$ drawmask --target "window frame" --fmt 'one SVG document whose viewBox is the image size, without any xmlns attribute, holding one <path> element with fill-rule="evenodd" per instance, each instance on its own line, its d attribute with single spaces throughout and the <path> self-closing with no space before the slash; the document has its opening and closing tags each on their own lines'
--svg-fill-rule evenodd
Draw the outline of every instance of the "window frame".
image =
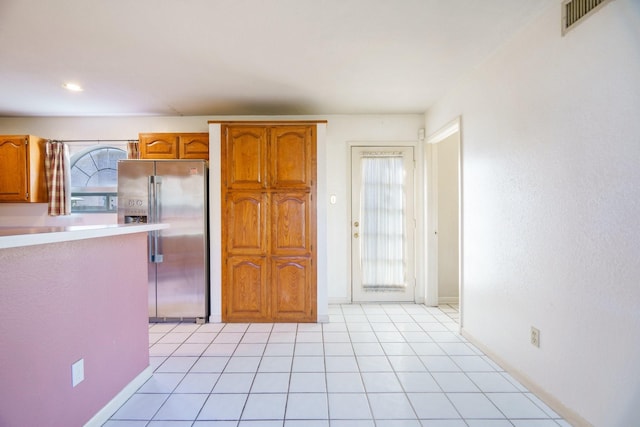
<svg viewBox="0 0 640 427">
<path fill-rule="evenodd" d="M 74 186 L 71 181 L 71 213 L 117 213 L 117 179 L 113 186 Z M 98 144 L 86 148 L 72 155 L 70 161 L 70 173 L 79 161 L 94 152 L 105 150 L 113 150 L 123 154 L 122 160 L 127 158 L 127 152 L 123 148 L 111 145 L 102 145 Z M 81 197 L 104 197 L 104 202 L 102 206 L 93 206 L 83 209 L 79 209 L 77 202 Z M 117 158 L 115 168 L 99 168 L 95 161 L 96 172 L 88 177 L 90 178 L 94 175 L 104 170 L 115 170 L 117 174 Z M 81 170 L 85 173 L 87 172 L 78 167 L 77 169 Z M 70 175 L 72 180 L 73 174 Z"/>
</svg>

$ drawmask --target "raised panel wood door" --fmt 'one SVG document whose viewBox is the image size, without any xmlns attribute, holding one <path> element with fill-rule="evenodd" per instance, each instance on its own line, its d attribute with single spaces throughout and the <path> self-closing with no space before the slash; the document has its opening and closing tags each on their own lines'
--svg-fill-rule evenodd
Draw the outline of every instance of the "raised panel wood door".
<svg viewBox="0 0 640 427">
<path fill-rule="evenodd" d="M 267 252 L 268 229 L 267 206 L 268 197 L 266 193 L 242 191 L 229 193 L 226 198 L 226 220 L 229 232 L 227 234 L 227 250 L 230 255 L 245 255 L 264 256 Z"/>
<path fill-rule="evenodd" d="M 286 322 L 308 322 L 316 320 L 309 314 L 314 312 L 315 296 L 314 291 L 311 261 L 309 257 L 280 257 L 274 256 L 271 261 L 271 292 L 273 316 L 277 321 Z"/>
<path fill-rule="evenodd" d="M 48 195 L 44 164 L 45 160 L 45 140 L 32 135 L 2 135 L 0 139 L 0 202 L 20 202 L 43 203 L 48 202 Z"/>
<path fill-rule="evenodd" d="M 179 135 L 178 139 L 179 155 L 179 159 L 196 159 L 209 160 L 209 133 L 196 133 L 194 134 L 187 134 Z"/>
<path fill-rule="evenodd" d="M 223 321 L 308 322 L 316 321 L 316 281 L 314 244 L 316 239 L 315 214 L 315 138 L 312 125 L 245 125 L 222 125 L 223 227 Z"/>
<path fill-rule="evenodd" d="M 271 170 L 270 187 L 279 189 L 292 188 L 310 189 L 312 185 L 312 144 L 308 143 L 312 140 L 312 128 L 308 126 L 282 126 L 272 128 L 270 134 L 270 162 Z"/>
<path fill-rule="evenodd" d="M 26 137 L 2 137 L 0 140 L 0 201 L 28 201 L 29 175 L 27 141 Z"/>
<path fill-rule="evenodd" d="M 229 256 L 226 263 L 227 277 L 225 302 L 227 306 L 228 317 L 224 321 L 252 321 L 257 322 L 264 321 L 269 315 L 269 296 L 267 276 L 268 272 L 267 259 L 262 256 Z"/>
<path fill-rule="evenodd" d="M 178 159 L 178 135 L 174 134 L 140 134 L 139 137 L 140 157 L 143 159 Z"/>
<path fill-rule="evenodd" d="M 223 146 L 223 166 L 227 171 L 223 170 L 223 176 L 226 176 L 226 190 L 252 189 L 256 190 L 267 189 L 267 162 L 268 156 L 267 149 L 268 145 L 267 134 L 267 128 L 256 126 L 243 126 L 241 127 L 228 127 L 222 131 L 224 136 L 226 131 L 227 142 Z"/>
<path fill-rule="evenodd" d="M 271 251 L 273 255 L 282 256 L 286 255 L 299 256 L 310 256 L 311 252 L 311 244 L 310 239 L 311 227 L 310 220 L 311 194 L 304 192 L 277 192 L 272 194 L 271 199 Z"/>
</svg>

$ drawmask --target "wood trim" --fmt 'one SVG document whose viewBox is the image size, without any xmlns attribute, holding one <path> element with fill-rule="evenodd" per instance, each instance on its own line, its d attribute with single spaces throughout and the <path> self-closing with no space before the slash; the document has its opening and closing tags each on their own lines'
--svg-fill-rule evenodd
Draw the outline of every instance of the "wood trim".
<svg viewBox="0 0 640 427">
<path fill-rule="evenodd" d="M 210 120 L 207 124 L 216 124 L 247 125 L 307 125 L 322 124 L 326 124 L 329 122 L 326 120 L 287 120 L 283 121 L 273 120 L 256 121 L 248 120 Z"/>
<path fill-rule="evenodd" d="M 47 141 L 43 138 L 35 136 L 29 136 L 29 161 L 31 166 L 30 169 L 30 195 L 29 199 L 33 202 L 38 203 L 48 203 L 49 199 L 48 194 L 48 190 L 45 167 L 46 150 L 45 145 Z"/>
</svg>

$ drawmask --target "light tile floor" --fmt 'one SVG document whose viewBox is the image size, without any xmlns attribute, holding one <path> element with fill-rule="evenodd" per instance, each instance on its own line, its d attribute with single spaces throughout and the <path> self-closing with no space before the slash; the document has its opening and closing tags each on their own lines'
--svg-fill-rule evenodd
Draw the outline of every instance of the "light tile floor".
<svg viewBox="0 0 640 427">
<path fill-rule="evenodd" d="M 154 324 L 149 327 L 151 364 L 155 370 L 153 375 L 103 426 L 108 427 L 506 427 L 535 427 L 570 426 L 564 420 L 458 333 L 458 309 L 455 304 L 434 308 L 413 304 L 330 305 L 330 324 Z"/>
</svg>

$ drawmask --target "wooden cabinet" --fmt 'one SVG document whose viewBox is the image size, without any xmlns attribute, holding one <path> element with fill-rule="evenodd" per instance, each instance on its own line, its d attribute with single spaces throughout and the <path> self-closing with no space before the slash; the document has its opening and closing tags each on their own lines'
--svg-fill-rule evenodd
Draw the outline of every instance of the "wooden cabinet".
<svg viewBox="0 0 640 427">
<path fill-rule="evenodd" d="M 45 146 L 46 140 L 32 135 L 6 135 L 0 137 L 0 202 L 23 202 L 48 203 L 48 197 L 44 164 L 45 160 Z"/>
<path fill-rule="evenodd" d="M 209 133 L 144 133 L 139 135 L 140 158 L 145 159 L 209 159 Z"/>
<path fill-rule="evenodd" d="M 222 232 L 223 282 L 222 286 L 223 322 L 316 322 L 316 207 L 315 203 L 316 149 L 315 124 L 244 124 L 225 124 L 221 125 L 222 143 L 221 151 L 222 171 L 222 207 L 223 223 Z"/>
</svg>

